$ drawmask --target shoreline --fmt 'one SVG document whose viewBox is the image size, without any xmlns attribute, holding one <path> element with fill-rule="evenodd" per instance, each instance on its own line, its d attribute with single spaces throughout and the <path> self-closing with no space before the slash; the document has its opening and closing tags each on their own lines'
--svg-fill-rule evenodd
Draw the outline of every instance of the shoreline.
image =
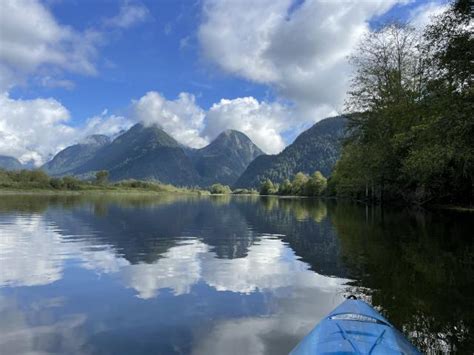
<svg viewBox="0 0 474 355">
<path fill-rule="evenodd" d="M 39 189 L 4 189 L 0 188 L 0 196 L 10 196 L 14 195 L 25 196 L 75 196 L 98 195 L 138 195 L 142 196 L 151 195 L 155 196 L 166 195 L 174 195 L 211 196 L 256 196 L 265 198 L 270 197 L 276 197 L 280 199 L 319 199 L 340 202 L 338 201 L 366 204 L 364 201 L 344 198 L 340 199 L 332 197 L 313 197 L 309 196 L 273 195 L 245 194 L 212 194 L 206 190 L 184 190 L 158 191 L 151 189 L 143 189 L 137 188 L 133 189 L 115 188 L 105 188 L 74 190 L 61 190 Z M 441 210 L 461 212 L 474 213 L 474 207 L 448 204 L 447 205 L 439 204 L 425 205 L 421 208 L 429 210 Z M 413 207 L 413 205 L 398 205 L 384 204 L 388 207 Z"/>
<path fill-rule="evenodd" d="M 160 191 L 144 189 L 95 189 L 73 190 L 60 190 L 38 189 L 21 189 L 17 190 L 7 189 L 0 189 L 0 196 L 22 195 L 37 196 L 52 196 L 65 195 L 70 196 L 93 195 L 106 195 L 111 194 L 134 195 L 163 195 L 168 194 L 187 195 L 206 196 L 210 195 L 203 190 L 193 191 Z"/>
</svg>

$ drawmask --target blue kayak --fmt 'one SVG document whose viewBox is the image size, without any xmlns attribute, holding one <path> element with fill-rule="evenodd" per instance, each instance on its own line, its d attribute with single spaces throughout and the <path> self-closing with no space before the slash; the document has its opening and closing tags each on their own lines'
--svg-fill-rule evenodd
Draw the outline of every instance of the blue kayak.
<svg viewBox="0 0 474 355">
<path fill-rule="evenodd" d="M 347 299 L 326 317 L 292 350 L 291 355 L 336 354 L 421 354 L 402 334 L 381 315 L 365 302 L 355 299 Z"/>
</svg>

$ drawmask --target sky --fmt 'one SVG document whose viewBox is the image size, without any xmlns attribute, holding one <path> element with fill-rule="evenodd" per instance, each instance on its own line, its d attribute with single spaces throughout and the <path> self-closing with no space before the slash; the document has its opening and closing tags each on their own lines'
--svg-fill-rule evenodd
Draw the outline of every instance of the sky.
<svg viewBox="0 0 474 355">
<path fill-rule="evenodd" d="M 395 20 L 410 21 L 421 29 L 435 15 L 447 8 L 446 0 L 152 0 L 148 1 L 116 0 L 0 0 L 0 155 L 12 156 L 23 162 L 40 166 L 65 147 L 82 141 L 90 134 L 106 134 L 113 137 L 137 122 L 157 124 L 181 143 L 196 148 L 203 147 L 225 129 L 235 129 L 244 132 L 266 153 L 277 154 L 300 133 L 322 118 L 341 114 L 352 70 L 347 60 L 364 34 L 387 21 Z"/>
</svg>

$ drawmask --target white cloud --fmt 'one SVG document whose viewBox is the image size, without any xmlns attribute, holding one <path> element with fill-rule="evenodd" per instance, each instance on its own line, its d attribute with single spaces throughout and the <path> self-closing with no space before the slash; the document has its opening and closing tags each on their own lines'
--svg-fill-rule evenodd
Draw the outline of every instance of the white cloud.
<svg viewBox="0 0 474 355">
<path fill-rule="evenodd" d="M 87 30 L 81 33 L 74 31 L 71 27 L 59 25 L 47 7 L 35 0 L 4 0 L 2 4 L 2 11 L 0 11 L 0 72 L 2 76 L 0 83 L 0 92 L 8 89 L 25 81 L 30 74 L 48 66 L 63 70 L 90 75 L 94 75 L 97 71 L 93 62 L 97 54 L 97 46 L 102 40 L 101 34 L 93 30 Z"/>
<path fill-rule="evenodd" d="M 45 158 L 59 149 L 64 143 L 73 139 L 75 130 L 66 124 L 70 116 L 69 111 L 60 103 L 54 99 L 15 100 L 10 98 L 7 94 L 0 94 L 0 154 L 16 157 L 24 163 L 32 160 L 38 165 L 44 162 Z"/>
<path fill-rule="evenodd" d="M 81 140 L 86 137 L 90 135 L 97 134 L 103 134 L 113 138 L 113 137 L 132 126 L 133 122 L 127 118 L 123 116 L 119 116 L 112 114 L 108 114 L 108 110 L 104 110 L 101 114 L 88 118 L 83 126 L 78 128 L 78 132 L 77 133 Z"/>
<path fill-rule="evenodd" d="M 290 128 L 290 111 L 285 105 L 274 103 L 260 102 L 252 97 L 247 97 L 232 99 L 223 99 L 214 105 L 207 111 L 198 106 L 193 95 L 188 93 L 180 93 L 176 100 L 168 100 L 158 93 L 151 90 L 139 99 L 132 102 L 132 113 L 135 120 L 142 122 L 146 125 L 157 124 L 181 143 L 196 148 L 200 148 L 207 144 L 226 129 L 235 129 L 247 134 L 263 151 L 270 153 L 277 153 L 286 146 L 281 133 Z"/>
<path fill-rule="evenodd" d="M 292 120 L 315 121 L 321 119 L 327 114 L 341 109 L 351 71 L 346 59 L 362 36 L 368 29 L 367 21 L 374 16 L 384 13 L 399 1 L 395 0 L 349 1 L 339 2 L 333 1 L 308 0 L 294 8 L 293 0 L 264 0 L 260 1 L 206 0 L 203 7 L 204 20 L 199 29 L 198 37 L 205 57 L 227 72 L 256 82 L 272 85 L 281 96 L 294 102 L 298 111 Z"/>
<path fill-rule="evenodd" d="M 111 18 L 104 20 L 104 24 L 109 27 L 128 28 L 147 20 L 149 16 L 149 12 L 147 8 L 142 4 L 138 3 L 134 3 L 127 1 L 125 1 L 120 8 L 119 13 L 115 16 Z"/>
<path fill-rule="evenodd" d="M 3 265 L 0 269 L 0 286 L 10 285 L 11 286 L 28 286 L 49 284 L 62 278 L 62 260 L 57 256 L 62 254 L 61 236 L 51 227 L 46 224 L 41 216 L 37 215 L 30 216 L 19 216 L 2 225 L 2 236 L 0 239 L 0 264 Z"/>
<path fill-rule="evenodd" d="M 54 154 L 68 146 L 81 141 L 89 134 L 102 134 L 113 135 L 130 126 L 131 122 L 123 117 L 105 114 L 88 119 L 82 127 L 73 127 L 69 125 L 70 113 L 61 103 L 54 99 L 50 98 L 45 99 L 41 98 L 29 100 L 13 99 L 6 94 L 0 94 L 0 155 L 12 156 L 24 163 L 31 161 L 37 166 L 43 164 Z"/>
<path fill-rule="evenodd" d="M 267 153 L 277 153 L 283 149 L 285 145 L 282 135 L 283 132 L 290 128 L 290 112 L 285 106 L 278 103 L 272 103 L 260 102 L 252 97 L 244 97 L 231 100 L 223 99 L 218 103 L 214 104 L 207 113 L 206 118 L 206 127 L 203 134 L 211 140 L 224 130 L 229 129 L 233 129 L 241 131 L 250 137 L 254 143 Z"/>
<path fill-rule="evenodd" d="M 126 286 L 135 289 L 138 293 L 138 297 L 144 299 L 152 298 L 157 296 L 160 289 L 168 288 L 176 295 L 188 294 L 191 290 L 191 287 L 197 283 L 201 277 L 201 263 L 200 258 L 203 254 L 207 253 L 209 249 L 207 245 L 197 240 L 194 240 L 188 243 L 170 248 L 156 263 L 150 264 L 141 263 L 127 266 L 121 270 L 121 276 Z"/>
<path fill-rule="evenodd" d="M 146 125 L 157 124 L 173 137 L 179 142 L 188 146 L 198 148 L 204 146 L 208 141 L 200 136 L 204 125 L 205 112 L 195 102 L 195 98 L 192 94 L 186 93 L 180 93 L 176 100 L 168 100 L 156 92 L 152 91 L 147 93 L 138 100 L 132 101 L 132 111 L 135 119 L 142 122 Z"/>
<path fill-rule="evenodd" d="M 430 2 L 417 7 L 411 11 L 410 16 L 410 20 L 411 24 L 417 28 L 421 29 L 425 27 L 430 22 L 432 18 L 441 14 L 449 8 L 450 4 L 445 2 L 437 1 L 433 2 Z"/>
</svg>

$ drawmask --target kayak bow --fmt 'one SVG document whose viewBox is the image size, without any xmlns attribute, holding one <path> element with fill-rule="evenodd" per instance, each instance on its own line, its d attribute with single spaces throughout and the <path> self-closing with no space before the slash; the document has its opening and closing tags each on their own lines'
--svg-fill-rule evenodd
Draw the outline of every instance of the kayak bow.
<svg viewBox="0 0 474 355">
<path fill-rule="evenodd" d="M 353 299 L 347 299 L 335 309 L 314 328 L 292 351 L 289 355 L 340 354 L 421 354 L 392 324 L 364 301 L 358 300 L 352 295 Z"/>
</svg>

